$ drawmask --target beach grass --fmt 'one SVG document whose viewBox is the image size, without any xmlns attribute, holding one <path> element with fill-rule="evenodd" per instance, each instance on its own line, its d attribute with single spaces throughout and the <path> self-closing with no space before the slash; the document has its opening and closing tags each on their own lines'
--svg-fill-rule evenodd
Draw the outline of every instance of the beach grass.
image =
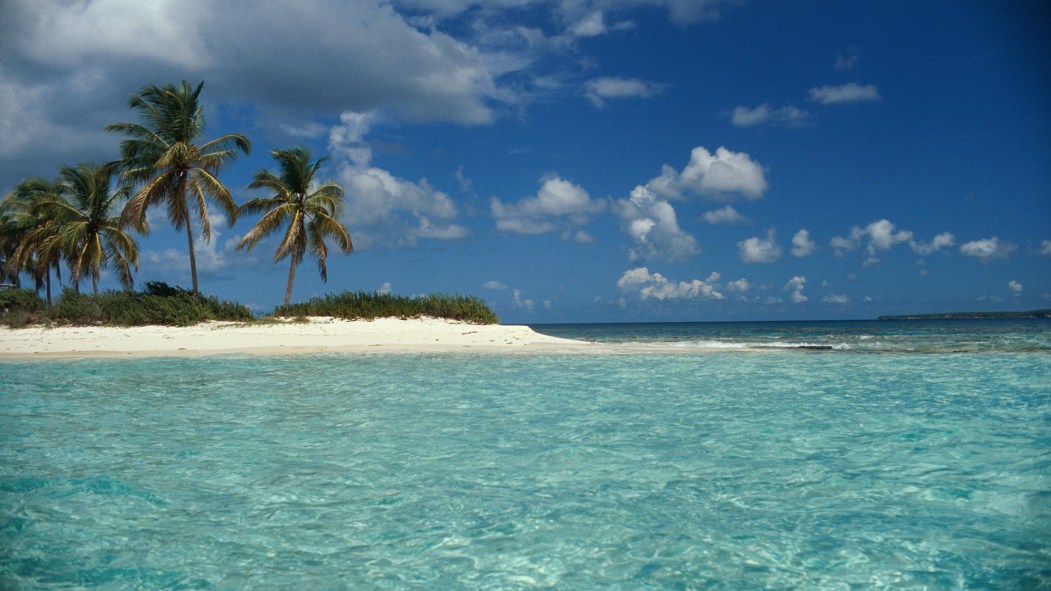
<svg viewBox="0 0 1051 591">
<path fill-rule="evenodd" d="M 0 290 L 0 323 L 11 328 L 39 325 L 64 326 L 189 326 L 208 321 L 273 322 L 275 318 L 305 318 L 311 316 L 327 316 L 346 319 L 409 318 L 430 317 L 461 321 L 474 324 L 499 324 L 499 319 L 483 300 L 472 297 L 440 294 L 413 298 L 383 293 L 351 292 L 312 298 L 306 302 L 277 307 L 271 315 L 257 319 L 246 305 L 214 297 L 198 295 L 189 290 L 159 282 L 147 282 L 142 291 L 112 290 L 93 295 L 66 289 L 55 303 L 50 306 L 33 291 L 20 289 Z"/>
<path fill-rule="evenodd" d="M 272 315 L 282 317 L 311 316 L 328 316 L 352 320 L 363 319 L 367 320 L 386 317 L 405 318 L 430 317 L 461 321 L 473 324 L 499 324 L 499 318 L 483 300 L 469 296 L 436 294 L 420 297 L 409 297 L 377 292 L 348 292 L 315 297 L 305 302 L 276 307 Z"/>
</svg>

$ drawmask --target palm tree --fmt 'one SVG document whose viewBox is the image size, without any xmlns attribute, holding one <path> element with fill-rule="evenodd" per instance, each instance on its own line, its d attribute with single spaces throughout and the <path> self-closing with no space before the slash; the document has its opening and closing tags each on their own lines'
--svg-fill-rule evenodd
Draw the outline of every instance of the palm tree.
<svg viewBox="0 0 1051 591">
<path fill-rule="evenodd" d="M 5 210 L 6 200 L 0 203 L 0 283 L 7 285 L 12 285 L 16 288 L 20 287 L 20 275 L 14 264 L 14 254 L 20 244 L 23 233 L 14 216 Z"/>
<path fill-rule="evenodd" d="M 77 287 L 82 273 L 89 272 L 92 279 L 93 293 L 98 294 L 98 284 L 102 268 L 113 266 L 122 285 L 129 290 L 133 284 L 131 266 L 138 267 L 138 250 L 134 239 L 123 230 L 128 224 L 113 211 L 121 200 L 127 199 L 129 190 L 125 185 L 114 192 L 110 188 L 114 169 L 108 165 L 81 164 L 75 168 L 67 166 L 60 167 L 61 191 L 57 198 L 42 203 L 41 208 L 55 225 L 51 240 L 62 246 L 71 274 L 71 282 Z"/>
<path fill-rule="evenodd" d="M 179 87 L 170 83 L 161 87 L 148 85 L 130 98 L 130 108 L 139 111 L 146 124 L 118 123 L 107 125 L 107 131 L 119 132 L 130 137 L 121 143 L 121 159 L 122 179 L 142 186 L 125 205 L 123 215 L 139 232 L 148 233 L 147 209 L 155 204 L 166 203 L 169 219 L 177 231 L 186 227 L 193 293 L 199 294 L 192 222 L 196 219 L 201 225 L 202 238 L 210 241 L 210 228 L 207 206 L 209 199 L 224 212 L 231 226 L 235 220 L 237 207 L 229 192 L 216 176 L 224 166 L 237 158 L 239 151 L 247 155 L 250 151 L 250 141 L 243 134 L 226 134 L 200 145 L 196 143 L 203 132 L 205 124 L 199 99 L 203 82 L 193 89 L 185 79 Z M 196 215 L 191 219 L 191 208 Z"/>
<path fill-rule="evenodd" d="M 46 288 L 47 303 L 52 303 L 51 270 L 61 279 L 61 269 L 60 264 L 63 253 L 63 245 L 56 233 L 57 226 L 44 209 L 44 204 L 58 198 L 62 190 L 60 184 L 40 177 L 29 177 L 20 182 L 12 192 L 5 196 L 0 208 L 7 219 L 5 237 L 6 248 L 10 248 L 10 254 L 6 256 L 7 272 L 14 277 L 17 286 L 20 272 L 27 272 L 34 280 L 36 289 Z"/>
<path fill-rule="evenodd" d="M 350 253 L 353 249 L 351 237 L 338 218 L 343 209 L 343 188 L 337 184 L 329 183 L 314 189 L 313 178 L 319 167 L 328 158 L 322 158 L 312 163 L 309 148 L 295 147 L 290 150 L 273 149 L 272 155 L 281 168 L 280 177 L 265 169 L 258 170 L 249 185 L 250 189 L 261 188 L 275 191 L 273 197 L 253 199 L 240 206 L 238 213 L 263 213 L 262 217 L 237 245 L 238 250 L 246 247 L 250 250 L 264 237 L 277 230 L 287 221 L 287 229 L 274 257 L 275 263 L 286 256 L 291 258 L 290 268 L 284 304 L 289 305 L 297 266 L 308 248 L 317 261 L 322 280 L 327 281 L 326 261 L 328 249 L 324 241 L 326 236 L 332 236 L 343 253 Z"/>
</svg>

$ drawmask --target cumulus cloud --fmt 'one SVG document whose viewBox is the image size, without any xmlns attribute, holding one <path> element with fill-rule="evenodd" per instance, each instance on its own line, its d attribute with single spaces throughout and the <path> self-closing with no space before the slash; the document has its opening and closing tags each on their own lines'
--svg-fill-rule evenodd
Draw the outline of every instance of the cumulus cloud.
<svg viewBox="0 0 1051 591">
<path fill-rule="evenodd" d="M 850 299 L 848 296 L 840 294 L 830 294 L 822 297 L 822 302 L 828 303 L 844 305 L 849 303 Z"/>
<path fill-rule="evenodd" d="M 818 249 L 817 243 L 810 238 L 808 229 L 801 229 L 792 237 L 792 248 L 791 252 L 794 257 L 804 257 L 810 255 Z"/>
<path fill-rule="evenodd" d="M 685 231 L 679 226 L 674 208 L 666 201 L 661 199 L 646 187 L 638 186 L 633 190 L 629 199 L 617 201 L 615 207 L 621 219 L 623 231 L 632 239 L 634 245 L 629 251 L 629 261 L 636 262 L 642 260 L 662 260 L 671 262 L 682 261 L 702 251 L 694 237 Z"/>
<path fill-rule="evenodd" d="M 1002 241 L 997 237 L 995 237 L 968 242 L 960 246 L 960 251 L 962 254 L 980 259 L 984 261 L 1007 258 L 1018 248 L 1013 243 Z"/>
<path fill-rule="evenodd" d="M 661 176 L 651 181 L 651 186 L 663 195 L 670 197 L 681 197 L 687 193 L 723 199 L 730 199 L 740 194 L 749 200 L 760 199 L 766 191 L 766 177 L 761 166 L 743 151 L 733 151 L 720 146 L 713 154 L 701 145 L 692 150 L 685 168 L 680 173 L 667 166 L 661 171 Z"/>
<path fill-rule="evenodd" d="M 1039 254 L 1045 256 L 1051 256 L 1051 240 L 1042 240 L 1040 245 Z"/>
<path fill-rule="evenodd" d="M 937 252 L 955 245 L 955 238 L 951 232 L 945 232 L 934 237 L 932 241 L 928 242 L 916 241 L 910 241 L 910 246 L 915 253 L 924 256 Z"/>
<path fill-rule="evenodd" d="M 724 288 L 728 291 L 735 291 L 741 293 L 748 292 L 752 287 L 752 285 L 745 277 L 737 280 L 727 282 Z"/>
<path fill-rule="evenodd" d="M 749 219 L 738 212 L 729 204 L 719 209 L 706 212 L 702 217 L 703 220 L 712 225 L 721 224 L 731 225 L 741 223 L 750 223 Z"/>
<path fill-rule="evenodd" d="M 499 290 L 503 290 L 508 288 L 507 284 L 494 280 L 490 280 L 485 283 L 484 286 L 486 289 Z"/>
<path fill-rule="evenodd" d="M 345 163 L 340 169 L 339 179 L 345 190 L 347 203 L 345 223 L 358 243 L 397 246 L 413 245 L 419 238 L 442 239 L 457 239 L 467 235 L 467 229 L 454 222 L 459 213 L 448 195 L 430 186 L 426 179 L 415 182 L 397 178 L 388 171 L 374 167 L 360 167 Z"/>
<path fill-rule="evenodd" d="M 692 149 L 690 161 L 681 172 L 667 165 L 663 166 L 660 175 L 635 188 L 628 199 L 616 201 L 615 208 L 622 221 L 622 229 L 636 244 L 629 252 L 630 261 L 652 260 L 680 261 L 701 252 L 696 240 L 679 226 L 675 210 L 668 200 L 682 199 L 689 195 L 707 196 L 719 199 L 730 199 L 740 194 L 749 199 L 759 199 L 768 187 L 763 170 L 747 153 L 731 151 L 721 146 L 714 154 L 702 146 Z M 724 209 L 707 213 L 704 219 L 710 223 L 728 223 L 739 220 L 735 209 Z"/>
<path fill-rule="evenodd" d="M 520 289 L 513 289 L 513 303 L 516 308 L 531 312 L 534 310 L 535 304 L 532 299 L 524 298 Z"/>
<path fill-rule="evenodd" d="M 697 299 L 721 300 L 725 297 L 716 287 L 716 283 L 721 276 L 717 273 L 713 273 L 705 280 L 697 279 L 675 282 L 668 279 L 660 273 L 651 273 L 645 266 L 626 271 L 618 281 L 617 285 L 623 292 L 635 294 L 642 300 L 653 298 L 658 300 Z"/>
<path fill-rule="evenodd" d="M 1010 291 L 1015 294 L 1020 294 L 1023 290 L 1023 285 L 1015 280 L 1011 280 L 1008 284 Z"/>
<path fill-rule="evenodd" d="M 809 298 L 802 293 L 805 287 L 806 281 L 805 276 L 795 276 L 787 282 L 784 288 L 784 290 L 790 293 L 790 298 L 792 302 L 797 304 L 807 302 Z"/>
<path fill-rule="evenodd" d="M 222 232 L 217 229 L 227 223 L 225 216 L 218 214 L 209 214 L 209 222 L 211 229 L 211 240 L 203 238 L 200 225 L 195 223 L 194 253 L 198 273 L 205 276 L 214 275 L 231 266 L 233 261 L 238 259 L 242 262 L 253 259 L 253 254 L 239 255 L 235 253 L 237 243 L 241 240 L 239 235 L 221 241 Z M 141 274 L 176 272 L 185 274 L 188 279 L 190 271 L 188 250 L 184 247 L 180 249 L 172 248 L 161 250 L 147 250 L 141 253 Z M 185 246 L 185 235 L 182 242 Z"/>
<path fill-rule="evenodd" d="M 864 227 L 854 226 L 847 237 L 836 236 L 829 242 L 835 255 L 841 257 L 865 244 L 865 251 L 868 255 L 864 262 L 866 266 L 880 263 L 879 254 L 889 250 L 899 244 L 908 244 L 915 254 L 925 256 L 943 250 L 955 244 L 955 238 L 949 231 L 937 235 L 929 242 L 916 240 L 912 231 L 897 228 L 895 224 L 886 219 L 880 219 Z"/>
<path fill-rule="evenodd" d="M 525 198 L 515 203 L 505 203 L 496 198 L 491 199 L 490 208 L 498 229 L 519 234 L 540 234 L 562 229 L 564 239 L 586 242 L 590 241 L 590 235 L 582 231 L 573 231 L 572 227 L 579 226 L 587 223 L 590 216 L 605 209 L 607 202 L 592 199 L 582 187 L 553 174 L 541 178 L 541 186 L 536 196 Z"/>
<path fill-rule="evenodd" d="M 752 200 L 761 198 L 768 186 L 763 168 L 746 153 L 732 151 L 720 146 L 713 154 L 703 147 L 696 147 L 691 152 L 690 161 L 680 173 L 666 164 L 659 175 L 647 183 L 646 188 L 665 198 L 681 199 L 691 194 L 725 200 L 729 200 L 739 196 Z"/>
<path fill-rule="evenodd" d="M 780 246 L 776 243 L 775 236 L 775 230 L 769 230 L 766 238 L 752 237 L 737 243 L 741 260 L 747 263 L 771 263 L 776 261 L 781 257 L 782 253 Z"/>
<path fill-rule="evenodd" d="M 375 245 L 398 246 L 411 246 L 419 239 L 457 239 L 468 235 L 467 229 L 455 222 L 458 212 L 453 200 L 445 193 L 432 187 L 426 179 L 414 181 L 399 178 L 389 171 L 371 165 L 372 149 L 365 137 L 379 118 L 375 113 L 359 113 L 348 111 L 341 113 L 340 122 L 329 130 L 329 150 L 338 168 L 340 184 L 344 187 L 346 199 L 345 224 L 360 248 Z"/>
<path fill-rule="evenodd" d="M 614 99 L 641 98 L 650 98 L 662 92 L 664 86 L 656 83 L 635 79 L 629 79 L 606 77 L 602 77 L 588 81 L 586 87 L 586 97 L 598 108 L 604 107 L 607 100 Z"/>
<path fill-rule="evenodd" d="M 753 108 L 742 106 L 735 107 L 731 115 L 731 123 L 737 127 L 753 127 L 770 124 L 775 125 L 782 125 L 790 127 L 802 127 L 808 125 L 812 119 L 812 114 L 793 106 L 787 106 L 776 109 L 765 103 Z"/>
<path fill-rule="evenodd" d="M 881 98 L 877 86 L 872 84 L 865 85 L 852 82 L 836 86 L 826 86 L 811 88 L 809 92 L 811 100 L 827 105 L 844 103 L 877 101 Z"/>
</svg>

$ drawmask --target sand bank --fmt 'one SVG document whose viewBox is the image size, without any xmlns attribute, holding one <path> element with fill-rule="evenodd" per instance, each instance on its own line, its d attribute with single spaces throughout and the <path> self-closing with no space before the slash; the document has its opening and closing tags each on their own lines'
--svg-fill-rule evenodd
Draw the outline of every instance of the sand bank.
<svg viewBox="0 0 1051 591">
<path fill-rule="evenodd" d="M 209 322 L 190 327 L 149 326 L 124 328 L 112 327 L 0 328 L 0 359 L 65 358 L 151 356 L 192 356 L 242 353 L 267 355 L 328 352 L 369 353 L 374 352 L 415 353 L 470 352 L 493 353 L 598 353 L 609 347 L 542 335 L 525 326 L 475 325 L 436 319 L 380 319 L 372 321 L 352 321 L 330 318 L 311 318 L 307 322 L 241 323 Z"/>
</svg>

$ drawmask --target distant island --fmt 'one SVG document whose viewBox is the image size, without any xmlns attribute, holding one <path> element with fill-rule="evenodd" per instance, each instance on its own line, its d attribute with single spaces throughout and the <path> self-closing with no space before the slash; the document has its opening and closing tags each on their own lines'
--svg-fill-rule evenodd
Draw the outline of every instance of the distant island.
<svg viewBox="0 0 1051 591">
<path fill-rule="evenodd" d="M 931 320 L 954 319 L 1020 319 L 1051 318 L 1051 309 L 1040 309 L 1042 310 L 1024 311 L 966 312 L 935 313 L 923 314 L 891 315 L 879 316 L 877 320 Z"/>
</svg>

